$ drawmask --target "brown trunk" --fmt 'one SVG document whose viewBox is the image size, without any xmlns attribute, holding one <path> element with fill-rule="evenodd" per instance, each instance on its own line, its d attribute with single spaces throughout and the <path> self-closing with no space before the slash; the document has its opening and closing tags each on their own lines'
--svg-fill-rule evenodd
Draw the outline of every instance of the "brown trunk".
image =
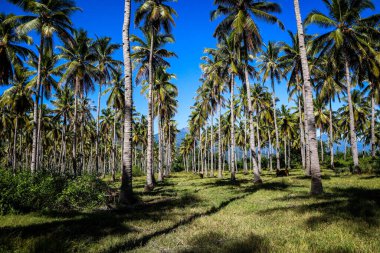
<svg viewBox="0 0 380 253">
<path fill-rule="evenodd" d="M 311 179 L 311 194 L 319 194 L 323 193 L 323 188 L 322 184 L 320 167 L 318 153 L 318 146 L 316 138 L 315 122 L 314 111 L 313 99 L 312 94 L 312 87 L 310 81 L 310 76 L 304 37 L 304 32 L 301 15 L 300 13 L 299 2 L 298 0 L 294 0 L 295 14 L 297 23 L 297 27 L 299 42 L 302 69 L 304 81 L 305 95 L 305 113 L 307 117 L 309 137 L 311 167 L 310 165 Z"/>
</svg>

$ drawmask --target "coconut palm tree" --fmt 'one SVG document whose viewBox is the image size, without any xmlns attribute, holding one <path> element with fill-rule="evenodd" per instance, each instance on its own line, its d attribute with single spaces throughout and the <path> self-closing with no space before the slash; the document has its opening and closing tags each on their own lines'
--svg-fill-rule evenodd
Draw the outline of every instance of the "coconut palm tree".
<svg viewBox="0 0 380 253">
<path fill-rule="evenodd" d="M 37 75 L 33 117 L 34 115 L 33 124 L 33 139 L 32 150 L 31 171 L 33 172 L 37 169 L 38 148 L 39 144 L 38 133 L 38 106 L 40 94 L 41 76 L 41 64 L 45 48 L 53 48 L 53 35 L 56 33 L 61 40 L 66 40 L 71 38 L 70 33 L 72 30 L 72 24 L 69 16 L 78 9 L 72 0 L 59 0 L 55 1 L 45 0 L 8 0 L 11 2 L 20 6 L 28 15 L 16 16 L 13 18 L 21 22 L 17 29 L 20 34 L 25 34 L 33 30 L 37 31 L 40 36 L 40 40 L 38 48 L 38 60 Z"/>
<path fill-rule="evenodd" d="M 75 176 L 77 173 L 77 129 L 78 107 L 78 94 L 82 97 L 85 92 L 94 88 L 94 82 L 99 76 L 99 71 L 95 65 L 96 57 L 91 39 L 87 38 L 87 33 L 83 29 L 78 31 L 74 32 L 74 36 L 73 41 L 67 42 L 62 46 L 58 46 L 59 52 L 58 58 L 66 61 L 65 63 L 57 67 L 58 70 L 65 70 L 59 83 L 69 83 L 74 89 L 74 105 L 73 128 L 73 143 L 72 154 L 73 169 Z"/>
<path fill-rule="evenodd" d="M 214 20 L 223 15 L 223 20 L 218 25 L 214 33 L 215 37 L 221 38 L 225 37 L 225 34 L 229 34 L 236 45 L 243 45 L 243 50 L 240 55 L 244 70 L 242 78 L 244 80 L 247 92 L 249 116 L 250 142 L 250 148 L 251 156 L 253 156 L 254 170 L 254 183 L 262 183 L 258 170 L 255 152 L 256 152 L 254 142 L 254 128 L 252 116 L 253 112 L 250 99 L 251 99 L 249 77 L 249 54 L 256 54 L 262 43 L 262 38 L 257 25 L 253 17 L 263 19 L 267 22 L 272 23 L 277 23 L 283 29 L 283 24 L 274 16 L 270 13 L 277 13 L 281 12 L 279 5 L 275 3 L 265 1 L 245 0 L 234 0 L 230 1 L 220 0 L 214 0 L 214 3 L 218 8 L 211 13 L 211 19 Z"/>
<path fill-rule="evenodd" d="M 309 134 L 307 134 L 309 142 L 310 160 L 311 187 L 311 194 L 319 194 L 323 193 L 323 189 L 321 177 L 320 167 L 318 153 L 318 144 L 316 140 L 316 136 L 314 112 L 313 102 L 312 87 L 310 81 L 310 73 L 306 49 L 305 40 L 304 30 L 300 11 L 299 0 L 294 0 L 294 6 L 297 28 L 299 43 L 299 47 L 301 62 L 304 91 L 304 98 L 305 116 L 307 123 L 305 131 Z"/>
<path fill-rule="evenodd" d="M 9 84 L 13 81 L 16 66 L 23 66 L 23 61 L 29 57 L 34 55 L 33 51 L 30 50 L 22 44 L 32 44 L 32 38 L 24 34 L 19 34 L 17 31 L 17 27 L 21 24 L 20 20 L 14 20 L 14 14 L 7 15 L 0 12 L 0 85 Z"/>
<path fill-rule="evenodd" d="M 147 184 L 146 190 L 150 190 L 154 187 L 153 182 L 153 142 L 153 102 L 152 102 L 154 79 L 153 59 L 154 53 L 154 44 L 156 36 L 160 33 L 161 29 L 166 33 L 170 33 L 172 27 L 175 23 L 174 22 L 173 16 L 177 15 L 174 9 L 165 3 L 170 1 L 164 0 L 139 0 L 136 2 L 143 2 L 136 11 L 135 20 L 136 27 L 143 23 L 144 28 L 149 36 L 150 40 L 149 51 L 148 71 L 149 75 L 148 110 L 148 146 L 147 151 L 148 163 Z"/>
<path fill-rule="evenodd" d="M 351 88 L 352 84 L 351 79 L 351 70 L 355 62 L 361 62 L 364 57 L 375 57 L 375 53 L 369 41 L 375 36 L 379 37 L 380 33 L 374 26 L 380 22 L 377 14 L 366 18 L 362 18 L 363 12 L 369 9 L 374 9 L 375 7 L 371 0 L 328 0 L 323 2 L 329 11 L 328 16 L 318 11 L 314 11 L 307 16 L 305 24 L 316 24 L 329 30 L 328 32 L 320 35 L 313 42 L 315 50 L 319 51 L 323 54 L 329 55 L 329 59 L 334 59 L 344 65 L 345 77 L 348 101 L 348 105 L 350 109 L 350 140 L 353 159 L 354 163 L 355 171 L 359 171 L 359 165 L 357 145 L 357 138 L 355 128 L 354 114 L 351 100 L 352 100 Z"/>
<path fill-rule="evenodd" d="M 274 122 L 276 138 L 276 152 L 277 170 L 281 169 L 280 168 L 280 164 L 279 143 L 279 138 L 277 122 L 276 107 L 276 101 L 275 82 L 279 83 L 284 76 L 283 69 L 282 71 L 281 64 L 279 54 L 280 54 L 281 48 L 279 44 L 272 42 L 268 42 L 268 45 L 265 46 L 266 50 L 260 55 L 259 60 L 259 65 L 260 71 L 262 75 L 263 82 L 266 82 L 269 77 L 271 82 L 272 94 L 273 109 L 274 115 Z"/>
<path fill-rule="evenodd" d="M 99 169 L 99 120 L 101 108 L 100 109 L 101 103 L 100 105 L 102 93 L 102 85 L 109 83 L 111 79 L 112 72 L 116 72 L 116 68 L 123 63 L 113 58 L 114 53 L 120 48 L 120 45 L 118 44 L 111 43 L 111 37 L 99 37 L 94 43 L 94 49 L 96 57 L 97 67 L 100 73 L 99 82 L 98 101 L 97 105 L 96 134 L 97 136 L 95 144 L 96 154 L 95 165 L 96 173 Z"/>
</svg>

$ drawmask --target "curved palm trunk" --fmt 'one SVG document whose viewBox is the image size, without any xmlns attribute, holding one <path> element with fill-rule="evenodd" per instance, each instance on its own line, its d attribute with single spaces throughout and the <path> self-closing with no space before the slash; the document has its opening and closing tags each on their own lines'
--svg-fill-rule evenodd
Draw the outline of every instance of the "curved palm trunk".
<svg viewBox="0 0 380 253">
<path fill-rule="evenodd" d="M 300 11 L 299 4 L 299 0 L 294 0 L 295 15 L 296 17 L 300 51 L 301 59 L 302 70 L 304 79 L 305 95 L 306 99 L 304 105 L 305 103 L 305 108 L 306 116 L 308 123 L 309 140 L 310 148 L 310 158 L 311 164 L 310 168 L 311 176 L 311 194 L 321 194 L 323 191 L 318 153 L 318 146 L 316 138 L 315 122 L 314 113 L 314 108 L 312 94 L 312 89 L 310 81 L 310 76 L 306 50 L 304 36 L 304 31 Z"/>
<path fill-rule="evenodd" d="M 281 165 L 280 164 L 279 144 L 279 138 L 277 122 L 277 118 L 276 101 L 276 95 L 274 85 L 274 80 L 272 79 L 273 94 L 272 97 L 273 108 L 274 118 L 275 133 L 276 143 L 276 151 L 275 149 L 276 155 L 276 169 L 279 170 L 280 170 Z M 286 157 L 286 154 L 285 155 Z"/>
<path fill-rule="evenodd" d="M 254 183 L 262 183 L 259 170 L 258 167 L 256 157 L 256 150 L 254 140 L 255 139 L 254 134 L 253 115 L 253 111 L 251 97 L 251 92 L 250 87 L 249 76 L 247 67 L 245 67 L 245 81 L 247 93 L 248 106 L 249 122 L 249 127 L 250 139 L 249 137 L 250 145 L 250 152 L 252 160 L 253 166 L 254 179 Z"/>
<path fill-rule="evenodd" d="M 261 142 L 259 128 L 259 120 L 257 116 L 257 128 L 256 126 L 257 134 L 257 143 L 258 147 L 257 145 L 258 153 L 258 169 L 261 174 L 261 162 L 262 158 L 261 151 Z"/>
<path fill-rule="evenodd" d="M 133 104 L 132 91 L 132 68 L 130 54 L 130 39 L 129 35 L 130 28 L 131 6 L 131 0 L 125 0 L 124 14 L 123 33 L 123 51 L 124 61 L 125 83 L 125 95 L 124 120 L 123 143 L 123 154 L 122 158 L 123 162 L 119 202 L 125 204 L 132 203 L 134 199 L 133 197 L 132 178 L 132 108 Z"/>
<path fill-rule="evenodd" d="M 350 76 L 349 63 L 347 59 L 346 58 L 345 62 L 346 86 L 347 84 L 347 98 L 349 109 L 349 115 L 350 119 L 349 123 L 350 127 L 350 141 L 354 166 L 354 173 L 360 172 L 359 171 L 359 163 L 358 156 L 357 139 L 355 129 L 355 123 L 354 114 L 351 95 L 351 81 Z"/>
<path fill-rule="evenodd" d="M 376 154 L 376 144 L 375 127 L 375 99 L 374 94 L 371 94 L 371 154 L 372 158 L 375 158 Z"/>
<path fill-rule="evenodd" d="M 218 178 L 222 178 L 223 177 L 222 170 L 222 144 L 221 127 L 221 106 L 222 108 L 221 101 L 221 97 L 220 95 L 218 106 L 218 122 L 219 120 L 218 129 Z"/>
<path fill-rule="evenodd" d="M 234 112 L 234 75 L 232 75 L 231 78 L 231 83 L 230 100 L 230 104 L 231 116 L 230 120 L 231 128 L 231 149 L 230 162 L 231 180 L 234 181 L 236 180 L 235 163 L 235 131 Z"/>
<path fill-rule="evenodd" d="M 332 110 L 332 102 L 330 98 L 329 105 L 329 139 L 330 157 L 330 165 L 331 169 L 334 169 L 334 149 L 333 145 L 334 141 L 333 138 L 333 133 Z"/>
</svg>

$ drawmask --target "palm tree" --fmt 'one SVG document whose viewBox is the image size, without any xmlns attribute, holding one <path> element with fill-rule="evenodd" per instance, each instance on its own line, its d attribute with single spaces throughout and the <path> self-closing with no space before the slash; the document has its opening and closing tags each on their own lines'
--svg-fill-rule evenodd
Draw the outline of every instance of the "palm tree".
<svg viewBox="0 0 380 253">
<path fill-rule="evenodd" d="M 23 66 L 23 61 L 29 56 L 33 56 L 34 54 L 32 51 L 23 46 L 23 43 L 28 44 L 32 44 L 32 38 L 24 34 L 20 34 L 17 32 L 17 28 L 20 24 L 20 20 L 14 20 L 14 14 L 6 15 L 0 12 L 0 85 L 9 84 L 13 81 L 14 74 L 16 66 Z"/>
<path fill-rule="evenodd" d="M 311 194 L 319 194 L 323 193 L 323 189 L 321 177 L 320 167 L 318 153 L 318 144 L 316 140 L 316 136 L 315 123 L 313 101 L 312 91 L 312 87 L 310 81 L 310 75 L 305 42 L 304 28 L 303 27 L 299 4 L 299 0 L 294 0 L 294 5 L 297 27 L 298 36 L 299 42 L 299 48 L 301 61 L 303 82 L 304 82 L 304 99 L 305 115 L 307 122 L 308 127 L 306 130 L 308 133 L 310 156 L 310 163 L 311 185 Z"/>
<path fill-rule="evenodd" d="M 97 173 L 99 169 L 99 119 L 101 110 L 100 105 L 102 93 L 102 86 L 110 81 L 112 72 L 116 72 L 116 67 L 121 65 L 123 63 L 113 58 L 113 54 L 120 48 L 120 45 L 111 43 L 111 37 L 102 37 L 97 39 L 94 43 L 94 48 L 96 56 L 97 66 L 98 69 L 101 74 L 99 78 L 99 87 L 97 109 L 96 140 L 95 144 L 96 154 L 96 158 L 95 162 L 96 168 L 95 168 Z"/>
<path fill-rule="evenodd" d="M 40 94 L 42 57 L 46 48 L 53 48 L 53 36 L 55 32 L 61 40 L 66 40 L 72 37 L 70 35 L 72 25 L 69 16 L 78 9 L 72 0 L 59 0 L 55 1 L 45 0 L 8 0 L 11 2 L 20 6 L 26 12 L 34 15 L 15 16 L 14 19 L 19 19 L 21 23 L 19 27 L 17 28 L 19 33 L 24 34 L 36 29 L 40 36 L 40 40 L 38 48 L 38 61 L 36 85 L 33 118 L 33 139 L 32 150 L 31 171 L 33 172 L 37 169 L 38 148 L 39 144 L 38 133 L 38 106 Z"/>
<path fill-rule="evenodd" d="M 143 26 L 146 30 L 150 37 L 149 58 L 148 69 L 149 75 L 148 114 L 148 144 L 147 153 L 148 161 L 147 184 L 146 190 L 150 190 L 154 187 L 153 182 L 153 119 L 153 102 L 152 102 L 154 79 L 153 59 L 154 51 L 154 45 L 156 34 L 157 36 L 162 28 L 166 33 L 170 33 L 171 28 L 174 23 L 173 15 L 177 15 L 173 8 L 166 4 L 167 0 L 136 0 L 139 2 L 143 2 L 136 12 L 135 21 L 136 26 L 140 25 L 141 22 L 145 22 Z"/>
<path fill-rule="evenodd" d="M 259 63 L 260 61 L 259 67 L 263 76 L 262 78 L 264 83 L 269 77 L 271 81 L 272 95 L 273 108 L 274 116 L 274 121 L 276 140 L 276 152 L 277 170 L 281 169 L 280 168 L 280 164 L 279 143 L 279 138 L 277 122 L 276 107 L 276 103 L 275 80 L 278 84 L 284 76 L 284 74 L 281 68 L 280 58 L 279 56 L 281 48 L 279 44 L 271 42 L 270 41 L 266 47 L 266 51 L 261 54 L 259 58 Z"/>
<path fill-rule="evenodd" d="M 375 57 L 374 50 L 369 42 L 373 36 L 379 36 L 379 31 L 374 27 L 379 21 L 378 15 L 371 16 L 366 18 L 361 18 L 364 11 L 368 9 L 375 9 L 374 5 L 371 0 L 328 0 L 324 2 L 329 12 L 328 16 L 316 10 L 309 14 L 305 22 L 307 25 L 313 23 L 329 29 L 327 33 L 319 35 L 313 42 L 315 49 L 344 65 L 348 104 L 350 111 L 350 139 L 355 171 L 359 171 L 359 165 L 357 145 L 357 138 L 355 128 L 354 114 L 351 99 L 351 69 L 355 62 L 361 62 L 364 57 Z"/>
<path fill-rule="evenodd" d="M 59 83 L 68 83 L 74 87 L 74 98 L 75 100 L 74 105 L 73 128 L 73 150 L 72 148 L 73 158 L 72 156 L 74 174 L 76 175 L 77 171 L 77 134 L 78 100 L 78 95 L 83 96 L 83 94 L 94 87 L 94 80 L 98 78 L 99 72 L 95 66 L 96 56 L 93 49 L 92 41 L 87 36 L 87 32 L 81 30 L 74 32 L 74 37 L 72 42 L 66 42 L 64 46 L 58 46 L 60 53 L 57 57 L 66 61 L 66 62 L 58 67 L 58 70 L 65 70 Z"/>
<path fill-rule="evenodd" d="M 27 81 L 30 75 L 24 68 L 17 66 L 15 70 L 13 85 L 8 89 L 4 93 L 1 97 L 0 101 L 0 105 L 5 107 L 9 107 L 14 114 L 14 119 L 13 123 L 14 127 L 13 140 L 13 156 L 12 161 L 13 173 L 16 174 L 16 165 L 17 161 L 16 154 L 18 123 L 23 114 L 24 114 L 31 108 L 33 103 L 32 101 L 30 89 L 26 88 Z"/>
<path fill-rule="evenodd" d="M 123 161 L 121 182 L 119 199 L 119 203 L 127 204 L 133 202 L 132 171 L 132 113 L 133 103 L 132 88 L 133 90 L 132 81 L 132 68 L 130 52 L 130 30 L 131 8 L 131 0 L 124 0 L 124 16 L 122 37 L 123 39 L 123 46 L 124 68 L 124 92 L 125 90 L 124 101 L 123 114 L 124 118 L 123 131 L 123 150 L 122 161 Z"/>
<path fill-rule="evenodd" d="M 224 18 L 218 25 L 213 36 L 220 38 L 225 37 L 225 34 L 229 34 L 236 45 L 240 45 L 243 44 L 243 50 L 241 55 L 244 72 L 243 78 L 247 92 L 249 117 L 250 141 L 250 148 L 251 156 L 253 156 L 254 170 L 254 183 L 262 183 L 258 170 L 255 152 L 254 137 L 254 128 L 252 116 L 253 112 L 251 101 L 249 77 L 249 53 L 255 54 L 262 45 L 262 39 L 257 25 L 253 18 L 254 17 L 262 19 L 270 23 L 277 23 L 283 29 L 283 24 L 274 16 L 269 13 L 279 13 L 281 10 L 278 4 L 264 1 L 246 0 L 233 0 L 229 1 L 221 0 L 214 0 L 214 4 L 218 5 L 216 10 L 211 13 L 211 19 L 214 20 L 222 15 Z"/>
</svg>

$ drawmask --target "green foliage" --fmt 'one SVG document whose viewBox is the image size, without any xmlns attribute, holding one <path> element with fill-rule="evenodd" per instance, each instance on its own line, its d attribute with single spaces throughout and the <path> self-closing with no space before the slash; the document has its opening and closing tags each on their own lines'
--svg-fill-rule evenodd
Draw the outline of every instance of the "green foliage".
<svg viewBox="0 0 380 253">
<path fill-rule="evenodd" d="M 132 171 L 133 178 L 134 177 L 138 177 L 143 176 L 145 175 L 142 169 L 138 166 L 133 166 Z"/>
<path fill-rule="evenodd" d="M 105 201 L 106 184 L 100 180 L 88 175 L 79 177 L 72 179 L 57 175 L 53 175 L 45 173 L 40 173 L 33 175 L 28 172 L 22 172 L 14 175 L 8 170 L 4 170 L 0 169 L 0 214 L 24 212 L 54 210 L 67 210 L 89 208 L 100 204 Z"/>
</svg>

